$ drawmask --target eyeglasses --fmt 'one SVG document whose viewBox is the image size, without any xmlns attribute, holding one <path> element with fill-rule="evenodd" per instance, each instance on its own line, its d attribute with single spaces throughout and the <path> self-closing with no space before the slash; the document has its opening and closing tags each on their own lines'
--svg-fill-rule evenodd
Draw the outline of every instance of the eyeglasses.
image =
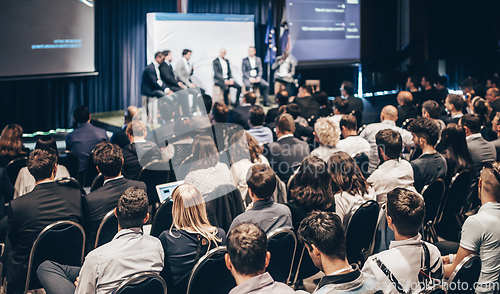
<svg viewBox="0 0 500 294">
<path fill-rule="evenodd" d="M 495 161 L 491 162 L 486 162 L 483 167 L 482 172 L 485 168 L 490 169 L 491 169 L 497 181 L 500 183 L 500 163 Z"/>
</svg>

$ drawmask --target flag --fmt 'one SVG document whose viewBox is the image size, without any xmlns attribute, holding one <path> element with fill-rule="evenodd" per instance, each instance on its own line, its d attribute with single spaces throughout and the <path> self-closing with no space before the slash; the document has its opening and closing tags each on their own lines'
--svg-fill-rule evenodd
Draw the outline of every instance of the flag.
<svg viewBox="0 0 500 294">
<path fill-rule="evenodd" d="M 271 66 L 274 61 L 275 61 L 276 57 L 276 53 L 277 47 L 276 49 L 275 31 L 273 25 L 272 10 L 270 7 L 269 11 L 267 23 L 266 36 L 265 43 L 267 46 L 267 52 L 264 61 L 265 63 L 269 63 Z"/>
</svg>

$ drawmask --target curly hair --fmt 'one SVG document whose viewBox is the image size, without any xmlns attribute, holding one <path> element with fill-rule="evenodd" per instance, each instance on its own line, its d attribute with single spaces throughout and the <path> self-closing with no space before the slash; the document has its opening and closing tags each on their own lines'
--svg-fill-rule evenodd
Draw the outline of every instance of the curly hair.
<svg viewBox="0 0 500 294">
<path fill-rule="evenodd" d="M 340 140 L 340 131 L 338 125 L 333 122 L 327 118 L 320 118 L 315 122 L 314 128 L 316 135 L 320 144 L 325 145 L 331 147 L 335 147 Z"/>
<path fill-rule="evenodd" d="M 428 118 L 417 118 L 410 123 L 408 130 L 409 131 L 417 135 L 417 136 L 425 138 L 428 145 L 435 146 L 440 136 L 440 132 L 439 128 L 435 122 Z"/>
</svg>

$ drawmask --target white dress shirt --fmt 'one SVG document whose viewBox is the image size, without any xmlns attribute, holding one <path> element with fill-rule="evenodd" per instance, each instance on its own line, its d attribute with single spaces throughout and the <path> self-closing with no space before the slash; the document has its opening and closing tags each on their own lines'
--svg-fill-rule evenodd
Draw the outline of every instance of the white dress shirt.
<svg viewBox="0 0 500 294">
<path fill-rule="evenodd" d="M 155 61 L 157 60 L 153 60 L 153 62 L 157 78 L 157 83 L 161 88 L 163 85 L 163 81 L 161 79 L 159 68 L 159 64 Z"/>
<path fill-rule="evenodd" d="M 351 136 L 339 141 L 339 142 L 336 146 L 336 148 L 347 153 L 352 157 L 353 157 L 359 154 L 364 154 L 368 156 L 370 155 L 370 145 L 367 140 L 364 139 L 358 136 Z"/>
<path fill-rule="evenodd" d="M 363 195 L 359 194 L 354 195 L 346 192 L 341 192 L 334 195 L 335 203 L 335 213 L 339 215 L 342 221 L 342 224 L 345 229 L 347 223 L 354 211 L 354 209 L 361 205 L 363 203 L 370 200 L 376 200 L 376 196 L 374 191 L 372 187 L 370 187 L 367 192 L 367 193 Z"/>
<path fill-rule="evenodd" d="M 223 79 L 228 79 L 228 64 L 226 60 L 220 57 L 218 57 L 220 63 L 222 68 L 222 73 Z"/>
</svg>

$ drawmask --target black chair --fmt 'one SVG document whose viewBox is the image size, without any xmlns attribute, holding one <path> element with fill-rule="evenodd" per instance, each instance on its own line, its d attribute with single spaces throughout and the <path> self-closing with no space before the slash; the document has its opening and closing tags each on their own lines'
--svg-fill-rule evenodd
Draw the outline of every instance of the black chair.
<svg viewBox="0 0 500 294">
<path fill-rule="evenodd" d="M 356 164 L 359 168 L 363 177 L 368 178 L 370 175 L 369 171 L 368 173 L 369 167 L 369 157 L 364 153 L 360 153 L 353 156 L 353 158 Z"/>
<path fill-rule="evenodd" d="M 26 294 L 29 290 L 42 288 L 37 276 L 36 271 L 41 263 L 47 260 L 54 261 L 64 265 L 81 266 L 83 262 L 84 254 L 85 234 L 83 228 L 77 223 L 70 221 L 60 221 L 49 225 L 42 230 L 33 244 L 30 255 L 28 266 L 27 277 L 24 292 Z"/>
<path fill-rule="evenodd" d="M 167 286 L 165 282 L 162 277 L 158 274 L 154 272 L 142 272 L 134 275 L 122 282 L 114 292 L 113 290 L 113 294 L 141 294 L 145 293 L 152 294 L 167 294 Z"/>
<path fill-rule="evenodd" d="M 434 243 L 438 241 L 436 232 L 434 226 L 437 222 L 440 217 L 439 213 L 441 209 L 441 205 L 445 199 L 443 198 L 445 194 L 445 185 L 443 179 L 438 179 L 423 188 L 422 195 L 424 199 L 426 211 L 424 221 L 424 239 L 430 242 Z"/>
<path fill-rule="evenodd" d="M 356 209 L 350 218 L 346 226 L 346 252 L 349 263 L 359 263 L 363 264 L 367 257 L 372 254 L 379 213 L 379 206 L 377 202 L 373 200 L 371 200 L 364 203 Z"/>
<path fill-rule="evenodd" d="M 294 259 L 298 257 L 298 263 L 293 266 L 291 275 L 290 280 L 291 281 L 293 277 L 293 285 L 297 286 L 297 281 L 303 280 L 315 275 L 320 271 L 315 265 L 312 260 L 304 244 L 298 243 L 296 253 L 300 252 L 300 255 L 295 255 Z"/>
<path fill-rule="evenodd" d="M 453 272 L 448 280 L 448 285 L 447 294 L 464 293 L 475 293 L 474 284 L 478 281 L 481 270 L 481 260 L 479 256 L 474 254 L 471 254 L 464 258 L 457 266 Z M 469 289 L 464 289 L 464 287 L 455 287 L 458 285 L 464 285 L 467 283 Z M 451 288 L 450 285 L 456 286 Z"/>
<path fill-rule="evenodd" d="M 114 210 L 111 210 L 111 211 L 107 213 L 101 222 L 96 235 L 95 248 L 96 248 L 102 245 L 111 241 L 118 231 L 118 222 L 117 218 L 114 213 Z"/>
<path fill-rule="evenodd" d="M 210 292 L 212 294 L 225 294 L 229 293 L 231 289 L 235 287 L 236 283 L 231 273 L 226 266 L 224 256 L 227 251 L 225 246 L 218 247 L 211 250 L 197 262 L 192 271 L 188 284 L 187 294 L 198 294 Z"/>
<path fill-rule="evenodd" d="M 5 168 L 10 181 L 13 187 L 15 183 L 20 170 L 24 167 L 25 167 L 27 163 L 28 157 L 21 157 L 13 160 L 8 163 Z"/>
<path fill-rule="evenodd" d="M 203 196 L 206 202 L 207 215 L 211 225 L 222 228 L 223 230 L 227 232 L 234 218 L 245 211 L 245 207 L 239 190 L 234 185 L 221 185 L 208 194 Z"/>
<path fill-rule="evenodd" d="M 425 289 L 420 292 L 420 294 L 446 294 L 446 291 L 440 286 L 436 286 L 429 289 Z"/>
<path fill-rule="evenodd" d="M 89 187 L 91 186 L 93 181 L 98 174 L 99 173 L 93 160 L 93 150 L 89 155 L 87 159 L 86 166 L 82 176 L 79 179 L 79 181 L 83 187 Z"/>
<path fill-rule="evenodd" d="M 69 173 L 71 177 L 75 178 L 76 179 L 78 178 L 79 168 L 79 160 L 78 156 L 74 152 L 67 150 L 66 150 L 59 153 L 58 162 L 58 164 L 65 166 Z"/>
<path fill-rule="evenodd" d="M 57 180 L 56 182 L 60 185 L 62 185 L 79 189 L 82 194 L 82 196 L 87 194 L 86 193 L 85 191 L 77 180 L 71 177 L 72 178 L 62 178 Z"/>
<path fill-rule="evenodd" d="M 101 173 L 99 173 L 94 179 L 91 186 L 91 190 L 90 191 L 92 192 L 96 190 L 104 185 L 104 175 Z"/>
<path fill-rule="evenodd" d="M 170 229 L 173 222 L 172 215 L 172 210 L 173 202 L 170 197 L 163 201 L 158 209 L 155 214 L 151 229 L 150 235 L 157 237 L 164 231 Z"/>
<path fill-rule="evenodd" d="M 470 192 L 471 184 L 471 174 L 468 170 L 464 170 L 453 177 L 450 186 L 447 197 L 443 203 L 442 217 L 451 217 L 456 220 L 460 227 L 463 225 L 464 219 L 462 215 L 465 212 L 464 209 L 467 205 L 467 198 Z"/>
<path fill-rule="evenodd" d="M 159 203 L 159 198 L 156 189 L 156 185 L 163 184 L 175 181 L 175 177 L 172 176 L 173 172 L 170 167 L 169 162 L 154 160 L 143 167 L 139 173 L 138 177 L 138 181 L 141 181 L 145 183 L 147 187 L 147 192 L 149 203 L 153 208 L 151 218 L 154 219 L 154 214 L 156 210 L 157 206 L 155 205 Z"/>
<path fill-rule="evenodd" d="M 289 229 L 281 228 L 271 232 L 268 236 L 268 250 L 271 254 L 271 259 L 267 269 L 275 281 L 286 283 L 288 284 L 289 281 L 297 244 L 297 240 L 294 232 Z"/>
</svg>

